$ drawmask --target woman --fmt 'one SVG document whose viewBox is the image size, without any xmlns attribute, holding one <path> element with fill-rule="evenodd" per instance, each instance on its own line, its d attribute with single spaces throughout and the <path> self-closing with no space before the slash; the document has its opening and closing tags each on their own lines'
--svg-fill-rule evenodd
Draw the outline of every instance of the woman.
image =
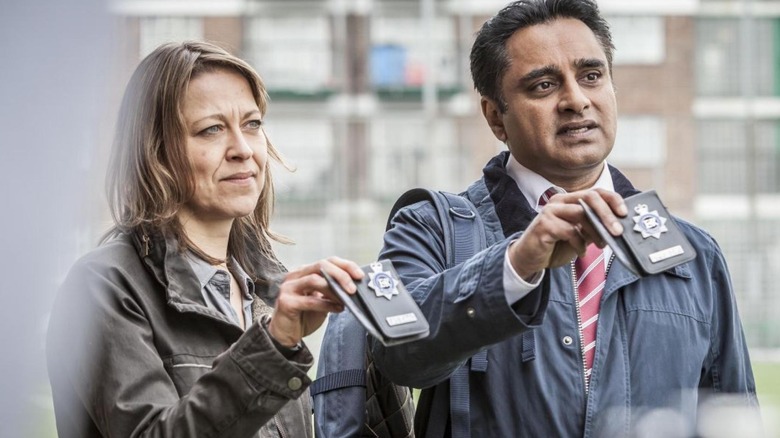
<svg viewBox="0 0 780 438">
<path fill-rule="evenodd" d="M 108 192 L 115 225 L 101 246 L 77 262 L 63 284 L 50 319 L 47 353 L 59 437 L 207 436 L 212 437 L 311 436 L 311 411 L 306 372 L 314 361 L 301 339 L 322 325 L 327 313 L 344 309 L 319 272 L 324 269 L 351 293 L 363 273 L 355 263 L 333 257 L 286 273 L 271 251 L 270 239 L 280 240 L 267 228 L 274 198 L 269 161 L 281 159 L 261 128 L 267 99 L 261 79 L 247 63 L 206 42 L 163 45 L 144 59 L 131 78 L 122 103 L 108 177 Z"/>
</svg>

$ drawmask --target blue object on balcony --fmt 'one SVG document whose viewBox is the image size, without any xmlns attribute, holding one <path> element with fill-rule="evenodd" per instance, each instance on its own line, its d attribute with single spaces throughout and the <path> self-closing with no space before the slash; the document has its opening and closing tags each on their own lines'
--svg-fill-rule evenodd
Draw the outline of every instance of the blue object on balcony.
<svg viewBox="0 0 780 438">
<path fill-rule="evenodd" d="M 380 44 L 374 45 L 371 49 L 370 61 L 371 73 L 371 82 L 373 86 L 382 87 L 386 87 L 403 86 L 405 81 L 406 48 L 396 44 Z"/>
</svg>

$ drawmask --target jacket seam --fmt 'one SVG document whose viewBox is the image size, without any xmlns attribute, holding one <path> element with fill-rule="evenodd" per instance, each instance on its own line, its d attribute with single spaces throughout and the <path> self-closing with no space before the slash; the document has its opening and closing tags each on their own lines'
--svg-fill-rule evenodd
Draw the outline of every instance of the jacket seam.
<svg viewBox="0 0 780 438">
<path fill-rule="evenodd" d="M 711 322 L 707 321 L 701 316 L 691 314 L 676 310 L 663 309 L 653 308 L 639 308 L 635 309 L 628 309 L 625 311 L 626 315 L 633 313 L 646 312 L 660 313 L 671 314 L 679 316 L 687 317 L 693 319 L 698 322 L 706 325 L 709 327 L 711 326 Z"/>
</svg>

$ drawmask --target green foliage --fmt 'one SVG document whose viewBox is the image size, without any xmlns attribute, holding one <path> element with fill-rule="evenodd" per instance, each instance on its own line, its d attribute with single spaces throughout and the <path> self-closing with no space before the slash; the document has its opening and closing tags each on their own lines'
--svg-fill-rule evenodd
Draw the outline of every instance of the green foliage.
<svg viewBox="0 0 780 438">
<path fill-rule="evenodd" d="M 753 369 L 760 399 L 763 401 L 764 398 L 773 399 L 777 402 L 780 402 L 780 363 L 766 362 L 753 363 Z"/>
</svg>

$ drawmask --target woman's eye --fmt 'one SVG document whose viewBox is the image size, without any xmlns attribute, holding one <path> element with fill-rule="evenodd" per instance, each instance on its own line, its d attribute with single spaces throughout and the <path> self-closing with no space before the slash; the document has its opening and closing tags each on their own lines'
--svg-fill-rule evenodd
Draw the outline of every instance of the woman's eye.
<svg viewBox="0 0 780 438">
<path fill-rule="evenodd" d="M 246 123 L 246 127 L 253 130 L 260 129 L 263 123 L 262 120 L 251 120 Z"/>
<path fill-rule="evenodd" d="M 214 135 L 220 133 L 222 128 L 218 125 L 213 125 L 202 130 L 199 134 L 204 135 Z"/>
</svg>

